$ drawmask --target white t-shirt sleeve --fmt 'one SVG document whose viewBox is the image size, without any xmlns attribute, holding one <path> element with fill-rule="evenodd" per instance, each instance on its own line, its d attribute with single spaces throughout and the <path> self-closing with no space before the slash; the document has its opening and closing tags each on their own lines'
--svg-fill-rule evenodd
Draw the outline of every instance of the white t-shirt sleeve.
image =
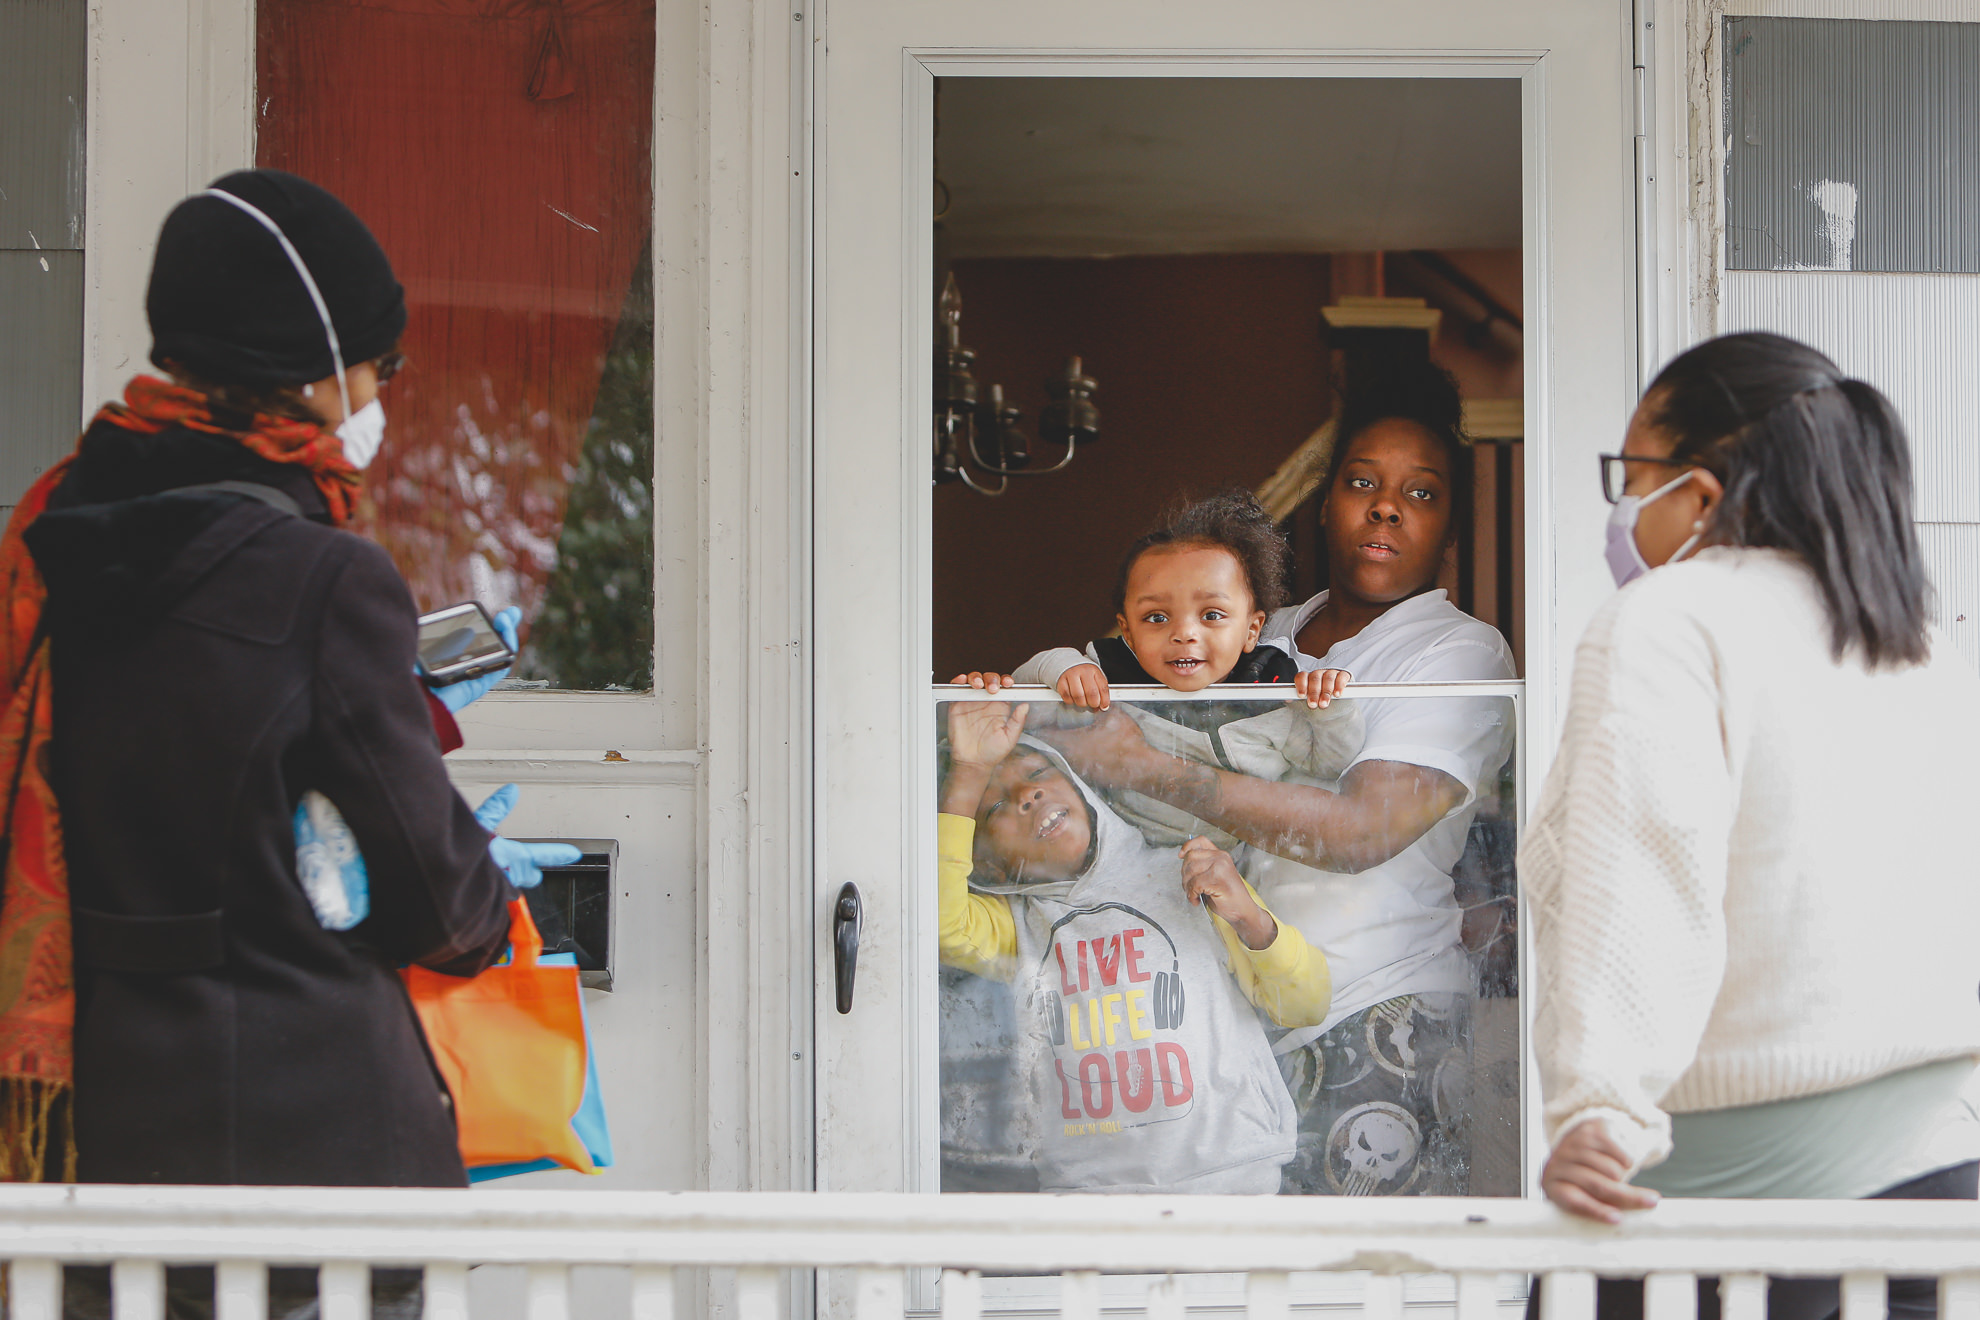
<svg viewBox="0 0 1980 1320">
<path fill-rule="evenodd" d="M 1386 761 L 1424 766 L 1448 774 L 1464 788 L 1466 804 L 1474 798 L 1480 781 L 1501 768 L 1513 740 L 1511 703 L 1505 697 L 1424 697 L 1369 698 L 1363 701 L 1366 737 L 1354 763 Z M 1514 677 L 1496 637 L 1475 640 L 1460 637 L 1439 644 L 1392 682 L 1503 681 Z"/>
</svg>

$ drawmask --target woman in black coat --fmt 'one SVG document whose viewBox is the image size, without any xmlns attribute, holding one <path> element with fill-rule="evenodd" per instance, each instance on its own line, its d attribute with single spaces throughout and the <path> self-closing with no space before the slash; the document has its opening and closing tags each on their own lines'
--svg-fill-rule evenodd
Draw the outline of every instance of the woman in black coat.
<svg viewBox="0 0 1980 1320">
<path fill-rule="evenodd" d="M 491 852 L 491 838 L 447 780 L 431 700 L 414 673 L 416 607 L 382 549 L 340 529 L 382 430 L 376 376 L 406 323 L 402 291 L 370 233 L 335 197 L 291 175 L 250 170 L 180 204 L 164 224 L 148 297 L 156 361 L 174 382 L 141 377 L 85 431 L 76 456 L 23 502 L 46 501 L 22 537 L 46 586 L 53 718 L 49 777 L 59 808 L 75 934 L 74 1139 L 84 1182 L 465 1186 L 450 1102 L 396 969 L 409 962 L 468 976 L 504 949 L 512 887 Z M 293 815 L 306 790 L 324 793 L 348 820 L 369 869 L 369 915 L 348 931 L 326 930 L 298 880 Z"/>
</svg>

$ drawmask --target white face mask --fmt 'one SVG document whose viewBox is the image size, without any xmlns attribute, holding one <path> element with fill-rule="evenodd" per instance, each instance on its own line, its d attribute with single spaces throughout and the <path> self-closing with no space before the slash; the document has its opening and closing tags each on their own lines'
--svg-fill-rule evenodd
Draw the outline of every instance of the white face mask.
<svg viewBox="0 0 1980 1320">
<path fill-rule="evenodd" d="M 376 399 L 352 413 L 345 365 L 339 340 L 325 301 L 310 271 L 284 232 L 269 216 L 236 195 L 217 189 L 208 189 L 205 194 L 225 201 L 253 218 L 274 236 L 299 276 L 321 320 L 333 361 L 334 371 L 345 419 L 335 431 L 342 441 L 347 459 L 358 469 L 366 468 L 382 447 L 385 421 L 383 407 Z"/>
<path fill-rule="evenodd" d="M 1607 524 L 1605 556 L 1617 586 L 1621 587 L 1650 570 L 1636 543 L 1635 530 L 1642 507 L 1660 498 L 1690 479 L 1698 469 L 1688 469 L 1676 478 L 1643 497 L 1624 495 L 1617 502 Z M 1693 535 L 1680 546 L 1667 562 L 1677 562 L 1686 556 L 1703 536 L 1702 529 L 1695 529 Z"/>
<path fill-rule="evenodd" d="M 345 456 L 354 467 L 364 470 L 379 451 L 384 437 L 386 418 L 380 401 L 375 398 L 338 425 L 335 433 L 342 443 Z"/>
</svg>

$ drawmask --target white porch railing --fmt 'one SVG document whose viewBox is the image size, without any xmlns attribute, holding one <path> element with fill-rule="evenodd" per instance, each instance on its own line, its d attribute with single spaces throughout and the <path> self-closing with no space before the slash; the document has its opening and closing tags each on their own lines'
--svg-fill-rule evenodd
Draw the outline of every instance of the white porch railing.
<svg viewBox="0 0 1980 1320">
<path fill-rule="evenodd" d="M 735 1271 L 732 1299 L 737 1320 L 769 1320 L 782 1314 L 782 1271 L 832 1271 L 825 1295 L 849 1297 L 857 1320 L 900 1320 L 920 1271 L 942 1270 L 941 1315 L 966 1320 L 982 1315 L 987 1281 L 976 1273 L 1060 1274 L 1058 1311 L 1070 1320 L 1098 1320 L 1104 1274 L 1153 1276 L 1125 1307 L 1109 1285 L 1106 1310 L 1179 1316 L 1183 1295 L 1164 1275 L 1242 1273 L 1248 1316 L 1285 1317 L 1296 1273 L 1356 1272 L 1366 1320 L 1402 1320 L 1405 1275 L 1450 1276 L 1457 1320 L 1493 1320 L 1504 1274 L 1546 1274 L 1546 1320 L 1585 1320 L 1592 1313 L 1595 1275 L 1649 1278 L 1646 1320 L 1687 1320 L 1695 1312 L 1694 1275 L 1724 1276 L 1725 1320 L 1762 1320 L 1767 1276 L 1842 1276 L 1843 1320 L 1883 1320 L 1885 1275 L 1938 1277 L 1944 1320 L 1980 1320 L 1980 1204 L 1939 1202 L 1670 1202 L 1614 1231 L 1563 1217 L 1543 1203 L 1483 1200 L 575 1192 L 0 1186 L 0 1258 L 7 1259 L 10 1320 L 55 1320 L 61 1313 L 62 1263 L 112 1263 L 117 1320 L 161 1320 L 165 1264 L 217 1264 L 217 1320 L 262 1320 L 268 1263 L 320 1265 L 321 1320 L 361 1320 L 368 1312 L 367 1266 L 424 1267 L 427 1320 L 468 1320 L 470 1266 L 501 1264 L 527 1267 L 518 1311 L 529 1320 L 571 1320 L 571 1268 L 611 1266 L 630 1272 L 628 1320 L 675 1320 L 675 1269 Z M 590 1309 L 579 1320 L 609 1320 Z"/>
</svg>

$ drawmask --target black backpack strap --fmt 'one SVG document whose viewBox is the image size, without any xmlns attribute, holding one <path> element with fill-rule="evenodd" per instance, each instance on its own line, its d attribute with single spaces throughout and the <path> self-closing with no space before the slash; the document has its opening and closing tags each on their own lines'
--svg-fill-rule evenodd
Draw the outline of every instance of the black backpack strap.
<svg viewBox="0 0 1980 1320">
<path fill-rule="evenodd" d="M 274 487 L 258 483 L 236 480 L 220 481 L 172 488 L 164 493 L 220 492 L 236 494 L 256 500 L 291 516 L 302 517 L 299 503 L 288 494 Z"/>
<path fill-rule="evenodd" d="M 1292 683 L 1299 673 L 1297 664 L 1289 654 L 1275 646 L 1260 644 L 1243 656 L 1224 682 L 1229 683 Z"/>
<path fill-rule="evenodd" d="M 1091 651 L 1097 655 L 1105 677 L 1110 684 L 1157 684 L 1161 682 L 1146 671 L 1123 639 L 1118 637 L 1105 637 L 1092 642 Z"/>
</svg>

